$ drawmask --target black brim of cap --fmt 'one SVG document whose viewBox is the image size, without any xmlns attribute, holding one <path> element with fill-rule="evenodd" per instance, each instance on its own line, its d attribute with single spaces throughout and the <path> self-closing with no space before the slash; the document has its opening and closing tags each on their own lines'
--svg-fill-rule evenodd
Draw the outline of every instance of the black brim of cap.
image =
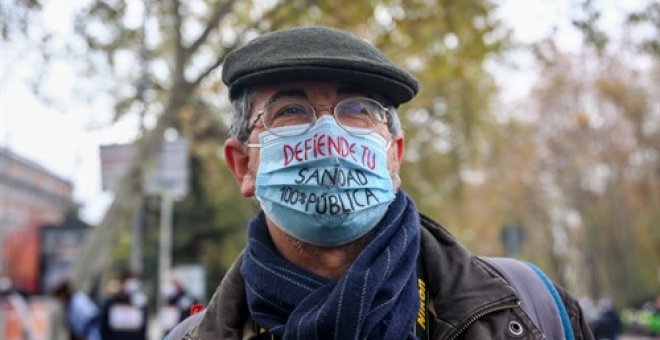
<svg viewBox="0 0 660 340">
<path fill-rule="evenodd" d="M 409 86 L 405 83 L 389 77 L 369 72 L 364 72 L 358 69 L 345 69 L 333 67 L 309 65 L 293 65 L 291 66 L 282 66 L 252 72 L 235 80 L 230 89 L 230 98 L 235 98 L 242 92 L 244 88 L 276 83 L 291 81 L 330 81 L 356 85 L 375 91 L 384 96 L 389 100 L 396 105 L 409 101 L 415 96 L 417 89 Z"/>
</svg>

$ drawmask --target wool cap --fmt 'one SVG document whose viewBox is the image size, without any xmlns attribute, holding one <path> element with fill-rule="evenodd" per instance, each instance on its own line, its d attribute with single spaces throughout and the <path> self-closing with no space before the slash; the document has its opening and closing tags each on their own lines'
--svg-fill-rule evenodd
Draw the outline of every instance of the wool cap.
<svg viewBox="0 0 660 340">
<path fill-rule="evenodd" d="M 286 81 L 334 81 L 345 82 L 362 86 L 367 89 L 374 90 L 385 96 L 395 105 L 410 101 L 418 91 L 418 81 L 410 74 L 387 58 L 381 51 L 365 41 L 344 31 L 325 27 L 298 27 L 271 32 L 252 40 L 245 45 L 229 53 L 224 61 L 222 75 L 223 82 L 230 88 L 230 98 L 235 99 L 245 87 L 269 84 Z"/>
</svg>

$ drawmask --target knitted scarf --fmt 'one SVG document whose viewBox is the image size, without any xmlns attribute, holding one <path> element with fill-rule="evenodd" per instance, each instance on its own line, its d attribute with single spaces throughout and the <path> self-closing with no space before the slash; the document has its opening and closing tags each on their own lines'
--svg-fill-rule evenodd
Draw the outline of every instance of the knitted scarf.
<svg viewBox="0 0 660 340">
<path fill-rule="evenodd" d="M 419 306 L 417 287 L 416 263 L 420 245 L 420 224 L 417 210 L 414 203 L 400 190 L 380 225 L 376 227 L 373 238 L 338 281 L 331 280 L 312 273 L 285 260 L 276 250 L 268 234 L 264 215 L 261 211 L 249 224 L 247 248 L 241 268 L 245 283 L 247 300 L 251 317 L 259 325 L 278 337 L 288 339 L 414 339 L 413 329 Z"/>
</svg>

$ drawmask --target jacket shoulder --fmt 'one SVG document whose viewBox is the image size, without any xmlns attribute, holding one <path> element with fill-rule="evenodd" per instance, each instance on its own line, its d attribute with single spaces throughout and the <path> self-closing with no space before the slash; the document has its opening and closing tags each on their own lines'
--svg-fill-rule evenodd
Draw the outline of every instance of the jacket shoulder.
<svg viewBox="0 0 660 340">
<path fill-rule="evenodd" d="M 185 339 L 194 328 L 198 326 L 201 321 L 206 313 L 206 309 L 200 312 L 190 316 L 178 324 L 166 335 L 165 340 L 176 340 Z"/>
<path fill-rule="evenodd" d="M 420 222 L 422 230 L 422 252 L 425 268 L 429 279 L 428 292 L 430 296 L 430 313 L 435 320 L 432 325 L 434 337 L 443 337 L 452 334 L 458 335 L 458 339 L 496 338 L 506 333 L 512 320 L 518 320 L 529 332 L 521 338 L 530 339 L 543 338 L 542 333 L 522 308 L 516 292 L 504 277 L 478 256 L 473 255 L 448 231 L 441 225 L 420 212 Z M 579 305 L 566 291 L 554 284 L 566 308 L 576 340 L 593 339 Z M 486 313 L 498 304 L 502 307 L 499 311 Z M 465 320 L 475 320 L 469 326 L 465 324 Z M 476 315 L 484 315 L 477 319 Z"/>
<path fill-rule="evenodd" d="M 460 244 L 452 234 L 440 224 L 424 214 L 420 212 L 419 215 L 420 219 L 420 223 L 423 229 L 429 232 L 434 242 L 438 242 L 442 245 L 450 245 L 455 246 Z M 422 233 L 422 237 L 426 237 L 425 233 Z"/>
<path fill-rule="evenodd" d="M 168 340 L 189 339 L 232 339 L 241 338 L 248 313 L 245 297 L 243 280 L 240 272 L 240 268 L 242 261 L 243 254 L 242 252 L 236 260 L 228 270 L 219 286 L 218 286 L 209 303 L 205 309 L 183 321 L 172 330 L 171 335 L 167 337 Z M 173 332 L 177 329 L 177 333 Z"/>
</svg>

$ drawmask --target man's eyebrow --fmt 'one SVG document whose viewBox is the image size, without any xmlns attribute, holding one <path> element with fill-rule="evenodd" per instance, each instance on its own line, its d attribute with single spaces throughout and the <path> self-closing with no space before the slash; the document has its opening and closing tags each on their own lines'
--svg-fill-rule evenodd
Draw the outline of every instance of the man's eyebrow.
<svg viewBox="0 0 660 340">
<path fill-rule="evenodd" d="M 306 92 L 301 89 L 297 89 L 293 88 L 295 89 L 288 89 L 277 91 L 276 93 L 269 97 L 265 104 L 266 105 L 268 105 L 276 101 L 281 99 L 294 98 L 303 98 L 303 99 L 307 98 Z"/>
</svg>

